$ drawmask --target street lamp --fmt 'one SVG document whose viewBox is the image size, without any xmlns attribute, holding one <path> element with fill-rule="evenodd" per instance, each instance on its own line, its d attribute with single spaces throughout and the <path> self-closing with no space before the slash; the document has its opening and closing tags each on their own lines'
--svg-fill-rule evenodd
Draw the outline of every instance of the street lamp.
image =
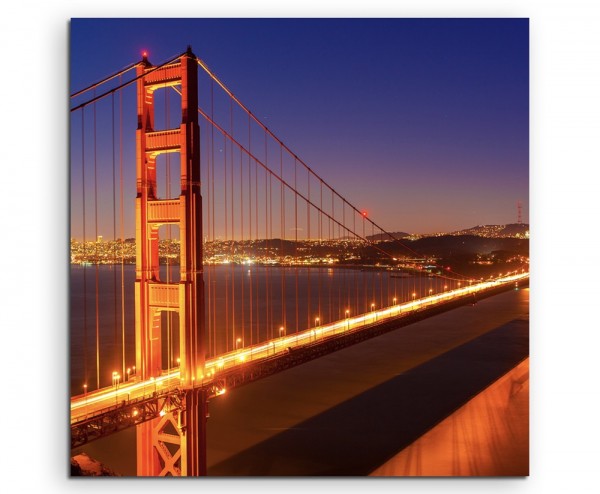
<svg viewBox="0 0 600 494">
<path fill-rule="evenodd" d="M 240 339 L 242 338 L 237 338 L 236 343 L 236 349 L 237 351 L 238 347 L 242 340 Z"/>
<path fill-rule="evenodd" d="M 346 322 L 347 330 L 349 330 L 349 312 L 348 308 L 345 312 Z"/>
<path fill-rule="evenodd" d="M 321 318 L 317 317 L 315 319 L 315 326 L 318 326 L 319 324 L 320 319 Z"/>
<path fill-rule="evenodd" d="M 393 305 L 396 305 L 397 299 L 395 296 L 393 299 Z"/>
<path fill-rule="evenodd" d="M 285 329 L 284 326 L 282 326 L 279 328 L 279 332 L 280 338 L 285 333 Z"/>
<path fill-rule="evenodd" d="M 126 381 L 129 381 L 129 377 L 131 372 L 131 368 L 127 368 L 126 373 Z"/>
<path fill-rule="evenodd" d="M 121 375 L 115 372 L 114 374 L 113 372 L 113 376 L 115 388 L 115 404 L 117 404 L 118 400 L 118 391 L 119 383 L 121 376 Z"/>
</svg>

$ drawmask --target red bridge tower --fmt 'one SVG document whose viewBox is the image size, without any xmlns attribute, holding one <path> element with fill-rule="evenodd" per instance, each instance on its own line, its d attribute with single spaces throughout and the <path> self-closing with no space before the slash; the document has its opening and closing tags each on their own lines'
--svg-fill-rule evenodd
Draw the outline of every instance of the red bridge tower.
<svg viewBox="0 0 600 494">
<path fill-rule="evenodd" d="M 206 475 L 206 396 L 193 384 L 200 381 L 204 366 L 205 351 L 204 338 L 204 296 L 202 254 L 202 204 L 200 184 L 200 157 L 198 117 L 197 60 L 190 47 L 177 61 L 157 68 L 152 66 L 145 56 L 137 69 L 137 93 L 138 127 L 136 133 L 136 170 L 137 174 L 135 315 L 136 367 L 139 378 L 146 380 L 159 377 L 165 368 L 161 356 L 163 349 L 161 315 L 163 311 L 175 311 L 179 317 L 179 349 L 181 388 L 185 391 L 184 409 L 169 412 L 154 420 L 137 426 L 137 471 L 139 476 L 179 475 L 192 476 Z M 159 227 L 166 224 L 179 226 L 180 246 L 180 281 L 176 283 L 161 282 L 159 270 Z M 179 128 L 154 131 L 154 95 L 157 90 L 167 90 L 172 86 L 180 86 L 182 118 Z M 157 157 L 164 153 L 180 153 L 180 196 L 172 198 L 157 198 Z"/>
</svg>

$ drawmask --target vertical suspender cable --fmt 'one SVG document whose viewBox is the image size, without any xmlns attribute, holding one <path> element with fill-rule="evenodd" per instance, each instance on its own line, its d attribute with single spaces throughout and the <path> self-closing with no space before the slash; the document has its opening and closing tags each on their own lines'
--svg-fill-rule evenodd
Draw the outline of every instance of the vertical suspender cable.
<svg viewBox="0 0 600 494">
<path fill-rule="evenodd" d="M 285 259 L 285 213 L 285 201 L 283 184 L 280 180 L 280 211 L 281 217 L 280 234 L 281 238 L 280 257 L 281 260 Z M 286 281 L 285 277 L 286 273 L 286 265 L 282 262 L 280 263 L 281 277 L 281 298 L 282 302 L 281 313 L 282 311 L 281 323 L 283 328 L 287 333 L 286 318 Z M 280 175 L 283 179 L 283 147 L 280 145 Z"/>
<path fill-rule="evenodd" d="M 254 159 L 255 193 L 255 213 L 256 235 L 256 241 L 255 243 L 258 247 L 259 243 L 259 223 L 258 200 L 259 193 L 258 184 L 258 165 Z M 255 308 L 256 322 L 256 342 L 260 341 L 260 319 L 259 300 L 261 299 L 260 294 L 260 285 L 258 276 L 258 272 L 255 278 L 256 288 L 255 292 L 256 302 Z"/>
<path fill-rule="evenodd" d="M 307 298 L 307 327 L 311 327 L 312 322 L 311 313 L 311 278 L 310 265 L 307 269 L 307 291 L 308 289 Z M 310 235 L 310 224 L 311 226 L 310 217 L 310 203 L 307 203 L 307 244 L 309 247 L 309 252 L 312 246 Z M 307 173 L 307 177 L 308 201 L 310 201 L 310 174 Z"/>
<path fill-rule="evenodd" d="M 122 115 L 122 91 L 119 91 L 119 163 L 120 185 L 120 232 L 121 254 L 121 335 L 122 357 L 122 375 L 125 375 L 126 365 L 125 325 L 125 293 L 124 270 L 124 204 L 123 169 L 123 138 L 122 134 L 123 130 Z M 119 84 L 121 81 L 121 77 L 119 77 Z"/>
<path fill-rule="evenodd" d="M 82 141 L 81 145 L 82 165 L 82 195 L 83 251 L 83 298 L 84 320 L 84 389 L 87 389 L 89 376 L 88 373 L 88 361 L 87 357 L 88 345 L 87 310 L 87 263 L 86 214 L 85 174 L 85 108 L 81 108 L 81 113 Z"/>
<path fill-rule="evenodd" d="M 322 274 L 321 258 L 317 266 L 318 272 L 318 309 L 319 317 L 322 317 L 321 296 Z M 323 215 L 320 211 L 318 216 L 319 240 L 318 245 L 319 247 L 319 256 L 323 255 L 322 254 L 322 223 Z M 321 212 L 323 209 L 323 201 L 322 184 L 324 183 L 320 180 L 320 206 Z"/>
<path fill-rule="evenodd" d="M 273 175 L 269 174 L 269 226 L 270 232 L 269 236 L 271 257 L 272 256 L 275 248 L 275 245 L 273 235 L 273 225 L 272 210 L 273 212 L 272 199 L 273 194 L 272 187 L 272 176 Z M 270 303 L 269 319 L 270 323 L 271 339 L 274 337 L 274 319 L 273 314 L 274 298 L 274 294 L 275 290 L 273 284 L 270 279 L 270 291 L 269 295 Z M 271 270 L 269 268 L 269 275 Z"/>
<path fill-rule="evenodd" d="M 240 152 L 240 234 L 241 256 L 242 262 L 245 261 L 244 227 L 244 216 L 243 212 L 244 200 L 243 171 L 243 153 Z M 245 283 L 245 275 L 242 263 L 241 278 L 241 328 L 242 340 L 246 343 L 245 326 L 245 291 L 244 287 Z"/>
<path fill-rule="evenodd" d="M 212 215 L 212 232 L 213 250 L 216 246 L 215 223 L 215 170 L 214 157 L 215 153 L 214 132 L 214 126 L 211 126 L 211 182 L 210 186 L 212 190 L 212 205 L 211 209 Z M 213 263 L 212 270 L 213 281 L 210 288 L 212 295 L 211 299 L 212 303 L 213 331 L 213 336 L 214 354 L 216 357 L 218 350 L 217 344 L 218 330 L 216 320 L 216 267 Z M 214 85 L 211 79 L 211 115 L 214 120 Z"/>
<path fill-rule="evenodd" d="M 327 276 L 328 283 L 329 287 L 329 321 L 333 321 L 333 318 L 340 319 L 339 315 L 342 310 L 342 306 L 339 295 L 342 288 L 341 285 L 341 272 L 339 269 L 339 262 L 337 267 L 336 265 L 335 272 L 332 269 L 331 276 Z M 337 280 L 338 290 L 338 305 L 337 316 L 334 316 L 333 307 L 333 301 L 331 293 L 331 284 L 334 279 L 334 272 L 335 274 L 335 279 Z M 331 223 L 331 218 L 329 218 L 329 246 L 333 245 L 332 242 L 332 235 L 335 236 L 335 225 Z M 331 196 L 331 216 L 334 216 L 335 209 L 333 205 L 333 193 Z M 339 256 L 339 246 L 341 245 L 337 242 L 338 254 Z"/>
<path fill-rule="evenodd" d="M 248 153 L 248 207 L 249 229 L 249 244 L 251 248 L 255 246 L 252 242 L 252 186 L 252 174 L 251 165 L 252 163 L 250 153 Z M 253 290 L 254 278 L 256 278 L 256 269 L 250 269 L 249 290 L 249 313 L 250 345 L 253 346 Z M 251 123 L 250 116 L 248 116 L 248 149 L 251 150 Z"/>
<path fill-rule="evenodd" d="M 373 267 L 371 267 L 371 304 L 374 304 L 376 300 L 375 287 L 375 273 L 376 269 Z M 375 241 L 374 228 L 373 224 L 372 226 L 371 224 L 371 236 L 373 240 L 374 241 Z M 375 252 L 374 255 L 376 255 Z"/>
<path fill-rule="evenodd" d="M 118 326 L 117 281 L 116 262 L 117 258 L 116 251 L 117 247 L 116 228 L 116 170 L 115 147 L 115 113 L 114 104 L 115 106 L 114 92 L 111 95 L 111 122 L 112 130 L 111 134 L 112 140 L 112 193 L 113 221 L 113 258 L 112 262 L 113 280 L 113 287 L 114 319 L 113 323 L 114 329 L 114 360 L 115 358 L 114 367 L 115 369 L 119 368 L 119 355 L 116 350 L 118 347 Z"/>
<path fill-rule="evenodd" d="M 211 133 L 214 133 L 214 127 L 208 123 L 205 134 L 206 138 L 207 159 L 206 174 L 207 172 L 206 189 L 207 203 L 206 214 L 207 220 L 206 235 L 208 239 L 206 246 L 210 245 L 214 250 L 214 240 L 211 236 L 211 232 L 212 218 L 211 213 L 212 209 L 211 182 L 211 164 L 212 158 Z M 207 313 L 208 329 L 207 327 L 208 339 L 207 343 L 209 356 L 215 356 L 213 344 L 212 309 L 212 261 L 207 267 L 207 285 L 205 291 L 206 295 L 205 302 L 207 309 Z M 212 112 L 212 99 L 213 81 L 211 80 L 210 90 L 211 100 L 211 114 Z M 211 132 L 208 131 L 209 124 L 211 129 Z"/>
<path fill-rule="evenodd" d="M 96 121 L 96 102 L 93 105 L 93 132 L 94 170 L 94 199 L 95 221 L 95 304 L 96 339 L 96 367 L 97 389 L 100 389 L 100 348 L 99 325 L 99 276 L 98 253 L 98 218 L 97 175 L 97 144 Z"/>
<path fill-rule="evenodd" d="M 229 146 L 230 144 L 231 174 L 231 242 L 230 247 L 231 257 L 230 261 L 231 283 L 231 294 L 232 316 L 232 333 L 233 341 L 237 342 L 235 324 L 235 272 L 234 268 L 235 264 L 234 259 L 234 244 L 235 240 L 234 223 L 234 152 L 233 143 L 230 139 Z M 230 98 L 230 135 L 233 136 L 233 102 Z M 241 344 L 244 344 L 243 338 Z M 237 346 L 236 343 L 233 344 Z"/>
<path fill-rule="evenodd" d="M 228 205 L 227 182 L 227 141 L 225 135 L 223 138 L 223 168 L 224 172 L 223 179 L 224 201 L 224 228 L 225 232 L 224 234 L 225 244 L 224 242 L 225 250 L 228 243 Z M 225 271 L 225 313 L 226 351 L 228 351 L 235 348 L 235 336 L 233 336 L 231 347 L 229 343 L 229 330 L 230 326 L 229 321 L 229 278 L 226 268 Z"/>
<path fill-rule="evenodd" d="M 269 237 L 270 239 L 269 226 L 269 211 L 268 202 L 269 198 L 268 196 L 269 190 L 268 183 L 269 177 L 267 172 L 268 165 L 267 135 L 265 131 L 264 136 L 265 164 L 267 167 L 265 170 L 265 180 L 264 184 L 265 190 L 264 195 L 265 203 L 264 201 L 265 225 L 265 239 L 267 256 L 270 256 L 270 244 Z M 271 339 L 271 322 L 269 318 L 270 312 L 270 271 L 267 267 L 265 271 L 266 297 L 265 295 L 266 305 L 265 319 L 267 339 Z"/>
<path fill-rule="evenodd" d="M 297 162 L 294 157 L 294 192 L 295 190 L 294 199 L 294 229 L 295 235 L 294 240 L 294 256 L 296 264 L 294 268 L 295 276 L 295 330 L 296 334 L 300 329 L 299 324 L 299 308 L 298 285 L 298 260 L 297 256 L 298 234 L 298 204 L 297 181 Z"/>
<path fill-rule="evenodd" d="M 359 298 L 358 285 L 357 272 L 358 266 L 356 266 L 353 271 L 354 282 L 355 300 L 355 305 L 353 310 L 353 314 L 356 315 L 358 314 L 359 306 Z M 358 252 L 359 243 L 355 233 L 354 234 L 354 252 L 355 256 Z M 353 220 L 353 232 L 357 232 L 356 231 L 356 212 L 351 211 Z"/>
<path fill-rule="evenodd" d="M 216 252 L 216 206 L 215 184 L 216 180 L 215 171 L 215 147 L 214 126 L 211 126 L 211 181 L 210 185 L 211 191 L 211 238 L 214 252 Z M 219 339 L 221 339 L 221 334 L 217 326 L 216 307 L 216 295 L 217 275 L 215 262 L 211 264 L 212 281 L 209 289 L 211 294 L 212 316 L 213 346 L 213 355 L 218 355 Z M 214 120 L 214 84 L 211 79 L 211 116 Z"/>
</svg>

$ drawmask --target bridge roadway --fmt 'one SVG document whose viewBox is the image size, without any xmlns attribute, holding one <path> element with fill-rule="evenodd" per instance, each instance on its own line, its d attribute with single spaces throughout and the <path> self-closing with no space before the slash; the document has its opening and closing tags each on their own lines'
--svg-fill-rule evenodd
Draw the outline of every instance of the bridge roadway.
<svg viewBox="0 0 600 494">
<path fill-rule="evenodd" d="M 512 275 L 463 287 L 388 307 L 313 328 L 224 354 L 206 362 L 204 374 L 198 380 L 198 386 L 205 389 L 209 398 L 226 392 L 226 383 L 236 383 L 235 374 L 243 368 L 247 369 L 250 363 L 256 364 L 274 362 L 292 354 L 299 354 L 302 349 L 319 346 L 344 336 L 361 332 L 368 332 L 388 322 L 395 322 L 425 309 L 434 309 L 452 302 L 468 299 L 474 295 L 528 282 L 529 272 Z M 164 408 L 176 408 L 180 406 L 180 387 L 179 370 L 175 369 L 158 377 L 142 381 L 133 377 L 128 381 L 106 388 L 71 397 L 71 415 L 72 447 L 106 435 L 106 431 L 99 432 L 96 437 L 87 433 L 75 434 L 77 430 L 103 418 L 120 410 L 120 416 L 110 421 L 116 431 L 152 418 L 161 414 Z M 122 423 L 120 427 L 115 425 L 115 420 Z"/>
</svg>

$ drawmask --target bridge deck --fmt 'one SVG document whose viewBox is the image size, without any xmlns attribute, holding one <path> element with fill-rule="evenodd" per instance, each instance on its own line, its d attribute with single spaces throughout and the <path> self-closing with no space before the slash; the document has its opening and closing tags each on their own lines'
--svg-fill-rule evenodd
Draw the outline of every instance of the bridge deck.
<svg viewBox="0 0 600 494">
<path fill-rule="evenodd" d="M 529 282 L 527 273 L 458 289 L 339 321 L 335 323 L 310 329 L 292 336 L 286 336 L 221 356 L 208 362 L 206 366 L 206 375 L 202 376 L 198 385 L 206 390 L 208 397 L 224 393 L 226 389 L 264 377 L 398 327 L 463 304 L 474 296 L 481 297 L 510 288 L 515 284 Z M 72 398 L 71 408 L 72 447 L 77 446 L 158 416 L 163 408 L 176 408 L 180 406 L 180 385 L 179 372 L 175 371 L 147 381 L 131 381 L 117 387 L 103 389 Z"/>
</svg>

